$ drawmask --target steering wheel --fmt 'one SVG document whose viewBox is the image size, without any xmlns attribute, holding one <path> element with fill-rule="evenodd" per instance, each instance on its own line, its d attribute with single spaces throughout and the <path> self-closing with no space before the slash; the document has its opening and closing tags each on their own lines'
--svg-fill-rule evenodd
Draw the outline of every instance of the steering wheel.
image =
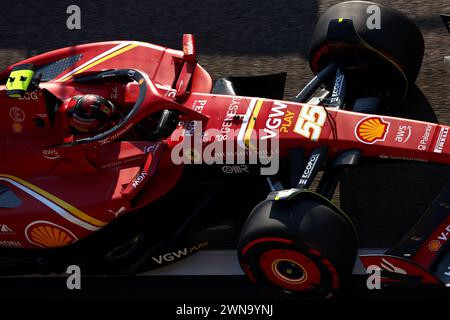
<svg viewBox="0 0 450 320">
<path fill-rule="evenodd" d="M 121 122 L 112 128 L 106 131 L 91 137 L 84 138 L 71 142 L 62 144 L 54 147 L 57 147 L 83 145 L 93 145 L 97 144 L 102 145 L 107 143 L 121 136 L 130 129 L 135 123 L 134 119 L 146 98 L 149 91 L 156 93 L 156 89 L 151 82 L 147 80 L 145 75 L 139 71 L 134 69 L 120 69 L 116 70 L 110 70 L 101 72 L 91 75 L 81 76 L 74 78 L 74 82 L 79 83 L 96 83 L 108 81 L 115 79 L 125 81 L 135 80 L 139 85 L 139 93 L 135 104 L 129 113 L 123 118 Z"/>
</svg>

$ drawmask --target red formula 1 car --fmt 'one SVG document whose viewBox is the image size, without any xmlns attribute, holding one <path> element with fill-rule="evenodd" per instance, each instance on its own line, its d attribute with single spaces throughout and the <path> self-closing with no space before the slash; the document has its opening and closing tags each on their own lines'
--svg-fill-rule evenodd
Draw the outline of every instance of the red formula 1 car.
<svg viewBox="0 0 450 320">
<path fill-rule="evenodd" d="M 256 77 L 219 79 L 214 85 L 210 76 L 197 62 L 194 37 L 188 34 L 183 37 L 183 52 L 147 43 L 128 41 L 94 43 L 61 49 L 38 55 L 11 66 L 0 74 L 0 246 L 0 273 L 8 274 L 62 271 L 70 264 L 79 264 L 86 273 L 138 272 L 168 264 L 217 243 L 232 246 L 237 243 L 240 263 L 247 276 L 271 295 L 286 298 L 323 298 L 339 289 L 350 275 L 356 259 L 357 245 L 355 230 L 350 218 L 330 201 L 336 188 L 341 172 L 357 165 L 364 158 L 398 159 L 450 164 L 449 126 L 392 116 L 413 86 L 421 66 L 424 48 L 422 35 L 411 21 L 395 10 L 369 2 L 357 1 L 341 3 L 329 9 L 318 21 L 310 49 L 310 65 L 316 76 L 293 101 L 282 101 L 285 74 Z M 429 284 L 441 286 L 450 283 L 448 240 L 450 229 L 448 206 L 450 188 L 445 188 L 421 220 L 399 243 L 384 254 L 359 257 L 365 267 L 376 266 L 381 269 L 382 282 L 388 284 Z M 366 22 L 368 6 L 378 6 L 382 29 L 370 28 Z M 310 188 L 320 170 L 324 172 L 315 191 Z M 88 126 L 80 129 L 79 120 Z"/>
</svg>

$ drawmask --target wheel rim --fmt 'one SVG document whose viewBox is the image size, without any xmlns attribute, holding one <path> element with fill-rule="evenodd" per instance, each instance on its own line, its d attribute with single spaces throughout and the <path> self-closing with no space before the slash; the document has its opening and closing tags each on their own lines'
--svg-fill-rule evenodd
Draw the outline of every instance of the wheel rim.
<svg viewBox="0 0 450 320">
<path fill-rule="evenodd" d="M 261 254 L 259 263 L 261 270 L 270 282 L 284 289 L 287 289 L 293 291 L 302 291 L 311 290 L 319 287 L 321 280 L 321 274 L 319 269 L 311 259 L 299 252 L 288 249 L 271 249 Z"/>
<path fill-rule="evenodd" d="M 296 262 L 292 260 L 286 259 L 278 259 L 272 263 L 272 272 L 279 278 L 283 281 L 286 281 L 292 283 L 301 283 L 307 280 L 308 274 L 304 268 Z"/>
</svg>

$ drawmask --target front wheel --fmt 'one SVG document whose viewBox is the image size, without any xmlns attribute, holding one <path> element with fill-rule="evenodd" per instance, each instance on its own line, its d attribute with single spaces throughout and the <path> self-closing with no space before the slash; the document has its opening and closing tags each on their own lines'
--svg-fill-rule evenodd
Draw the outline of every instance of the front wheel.
<svg viewBox="0 0 450 320">
<path fill-rule="evenodd" d="M 300 191 L 291 198 L 284 200 L 266 200 L 257 205 L 249 217 L 242 231 L 238 247 L 239 261 L 244 271 L 251 281 L 262 288 L 266 292 L 275 297 L 291 299 L 316 299 L 328 297 L 342 287 L 351 274 L 356 256 L 357 248 L 355 232 L 351 221 L 338 209 L 327 200 L 316 194 L 304 191 Z"/>
</svg>

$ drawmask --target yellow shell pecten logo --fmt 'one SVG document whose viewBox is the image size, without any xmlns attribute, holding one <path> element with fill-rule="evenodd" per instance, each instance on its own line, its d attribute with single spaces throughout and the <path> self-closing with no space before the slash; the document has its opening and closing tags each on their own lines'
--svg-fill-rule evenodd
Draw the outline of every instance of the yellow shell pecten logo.
<svg viewBox="0 0 450 320">
<path fill-rule="evenodd" d="M 429 250 L 434 252 L 439 250 L 441 248 L 441 244 L 439 240 L 431 240 L 433 241 L 429 242 L 428 246 Z"/>
<path fill-rule="evenodd" d="M 47 248 L 59 247 L 69 245 L 77 240 L 76 236 L 68 230 L 60 226 L 50 222 L 46 221 L 36 221 L 29 225 L 26 229 L 25 233 L 28 241 L 40 247 Z"/>
<path fill-rule="evenodd" d="M 373 116 L 373 117 L 364 118 L 358 123 L 355 129 L 355 134 L 358 140 L 366 144 L 372 144 L 378 141 L 384 141 L 385 138 L 388 132 L 389 127 L 390 123 L 386 122 L 380 117 Z"/>
</svg>

